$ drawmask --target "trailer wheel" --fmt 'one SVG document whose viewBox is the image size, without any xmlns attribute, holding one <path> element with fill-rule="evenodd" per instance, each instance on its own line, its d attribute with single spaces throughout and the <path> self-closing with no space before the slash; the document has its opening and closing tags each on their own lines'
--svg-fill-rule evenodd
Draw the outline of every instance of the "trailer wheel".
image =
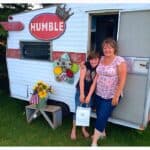
<svg viewBox="0 0 150 150">
<path fill-rule="evenodd" d="M 56 105 L 61 107 L 62 109 L 62 116 L 64 117 L 69 115 L 70 114 L 70 110 L 68 105 L 62 102 L 61 102 L 54 100 L 48 99 L 47 101 L 47 105 Z"/>
</svg>

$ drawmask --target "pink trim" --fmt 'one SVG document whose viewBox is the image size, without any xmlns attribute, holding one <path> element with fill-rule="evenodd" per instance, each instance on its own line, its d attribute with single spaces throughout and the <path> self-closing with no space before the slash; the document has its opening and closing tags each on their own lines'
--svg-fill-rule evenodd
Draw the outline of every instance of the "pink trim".
<svg viewBox="0 0 150 150">
<path fill-rule="evenodd" d="M 69 55 L 71 59 L 71 61 L 78 63 L 79 63 L 86 60 L 86 53 L 79 53 L 71 52 L 67 52 Z M 52 54 L 52 61 L 53 61 L 60 58 L 61 55 L 65 53 L 66 52 L 58 51 L 53 51 Z"/>
<path fill-rule="evenodd" d="M 19 58 L 20 59 L 21 58 L 21 54 L 20 49 L 7 49 L 6 53 L 6 57 L 9 58 Z"/>
<path fill-rule="evenodd" d="M 79 63 L 86 60 L 86 53 L 79 53 L 71 52 L 67 52 L 69 55 L 71 59 L 71 61 L 76 62 L 74 63 Z M 20 49 L 13 49 L 9 48 L 11 49 L 7 49 L 6 53 L 6 57 L 9 58 L 19 58 L 20 60 L 21 56 L 21 52 Z M 61 55 L 65 53 L 66 52 L 57 51 L 53 51 L 52 54 L 52 61 L 53 61 L 60 58 Z"/>
</svg>

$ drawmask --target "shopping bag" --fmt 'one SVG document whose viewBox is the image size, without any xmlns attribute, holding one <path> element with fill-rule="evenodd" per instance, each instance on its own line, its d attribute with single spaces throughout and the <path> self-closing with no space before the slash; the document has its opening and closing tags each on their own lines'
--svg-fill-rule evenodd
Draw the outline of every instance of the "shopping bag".
<svg viewBox="0 0 150 150">
<path fill-rule="evenodd" d="M 76 112 L 76 126 L 89 126 L 90 122 L 90 120 L 91 108 L 90 107 L 86 107 L 78 106 Z"/>
</svg>

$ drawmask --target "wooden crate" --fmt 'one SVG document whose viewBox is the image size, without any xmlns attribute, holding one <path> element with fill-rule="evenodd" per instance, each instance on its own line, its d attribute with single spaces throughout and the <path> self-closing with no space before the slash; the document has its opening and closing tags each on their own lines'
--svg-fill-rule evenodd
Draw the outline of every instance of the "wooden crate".
<svg viewBox="0 0 150 150">
<path fill-rule="evenodd" d="M 50 105 L 48 105 L 43 108 L 38 109 L 35 104 L 31 104 L 33 105 L 29 105 L 25 107 L 26 111 L 26 115 L 27 121 L 29 124 L 34 118 L 35 120 L 38 116 L 42 115 L 51 127 L 54 129 L 61 125 L 62 123 L 62 111 L 60 106 Z M 52 115 L 52 119 L 48 114 L 49 113 Z"/>
</svg>

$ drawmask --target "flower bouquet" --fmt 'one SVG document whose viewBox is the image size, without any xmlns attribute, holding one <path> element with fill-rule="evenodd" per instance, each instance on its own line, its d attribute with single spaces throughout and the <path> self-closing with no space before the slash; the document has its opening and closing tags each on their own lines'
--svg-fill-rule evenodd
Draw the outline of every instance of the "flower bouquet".
<svg viewBox="0 0 150 150">
<path fill-rule="evenodd" d="M 73 84 L 74 82 L 74 78 L 75 72 L 76 74 L 79 70 L 79 68 L 78 64 L 72 62 L 68 54 L 69 53 L 64 53 L 59 59 L 54 61 L 53 64 L 53 68 L 54 66 L 53 70 L 55 77 L 56 81 L 66 81 L 68 83 Z"/>
<path fill-rule="evenodd" d="M 33 93 L 31 97 L 30 102 L 32 104 L 36 104 L 37 109 L 38 108 L 41 108 L 47 105 L 46 104 L 46 103 L 48 96 L 49 93 L 53 93 L 53 91 L 52 86 L 50 86 L 46 83 L 42 81 L 38 81 L 34 86 L 33 89 Z"/>
</svg>

